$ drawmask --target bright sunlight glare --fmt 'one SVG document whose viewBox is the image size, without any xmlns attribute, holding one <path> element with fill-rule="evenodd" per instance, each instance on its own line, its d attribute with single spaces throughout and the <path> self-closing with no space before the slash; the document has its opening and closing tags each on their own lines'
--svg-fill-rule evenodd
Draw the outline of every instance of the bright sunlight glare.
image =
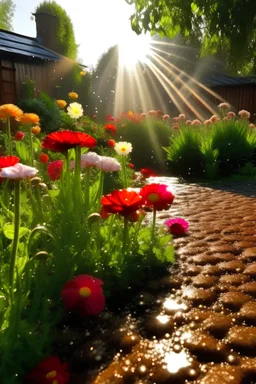
<svg viewBox="0 0 256 384">
<path fill-rule="evenodd" d="M 119 64 L 127 69 L 131 69 L 136 66 L 137 62 L 145 63 L 147 59 L 147 56 L 150 52 L 150 43 L 151 37 L 147 34 L 141 35 L 137 35 L 133 32 L 131 32 L 126 35 L 123 35 L 118 44 L 119 60 Z"/>
</svg>

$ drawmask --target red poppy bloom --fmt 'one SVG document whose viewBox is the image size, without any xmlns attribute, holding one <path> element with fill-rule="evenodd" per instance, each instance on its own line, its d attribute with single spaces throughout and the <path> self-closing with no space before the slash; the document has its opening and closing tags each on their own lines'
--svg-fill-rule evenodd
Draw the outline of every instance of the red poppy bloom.
<svg viewBox="0 0 256 384">
<path fill-rule="evenodd" d="M 114 147 L 116 143 L 115 140 L 111 139 L 110 138 L 107 142 L 108 146 L 112 148 Z"/>
<path fill-rule="evenodd" d="M 153 177 L 157 176 L 155 172 L 150 169 L 146 168 L 142 168 L 140 171 L 141 173 L 144 177 L 145 178 Z"/>
<path fill-rule="evenodd" d="M 0 169 L 8 167 L 13 166 L 18 163 L 20 159 L 18 157 L 14 156 L 3 156 L 1 157 L 0 158 Z"/>
<path fill-rule="evenodd" d="M 189 225 L 187 221 L 181 218 L 174 218 L 166 221 L 165 224 L 167 226 L 168 230 L 171 234 L 179 236 L 183 235 L 188 231 Z"/>
<path fill-rule="evenodd" d="M 99 279 L 88 275 L 80 275 L 65 284 L 61 292 L 62 299 L 63 299 L 66 310 L 73 310 L 77 311 L 82 315 L 97 315 L 102 312 L 105 306 L 105 300 L 102 289 L 103 282 Z"/>
<path fill-rule="evenodd" d="M 127 217 L 138 210 L 142 205 L 142 197 L 138 193 L 134 191 L 129 191 L 125 189 L 121 190 L 114 190 L 109 194 L 102 197 L 101 202 L 103 209 L 105 213 L 119 214 L 125 217 Z"/>
<path fill-rule="evenodd" d="M 172 193 L 168 190 L 168 186 L 163 184 L 157 184 L 153 183 L 153 184 L 146 185 L 141 189 L 140 193 L 144 201 L 145 205 L 159 211 L 163 210 L 168 209 L 171 204 L 173 203 L 174 197 Z"/>
<path fill-rule="evenodd" d="M 25 136 L 25 134 L 21 131 L 17 131 L 15 134 L 14 139 L 17 141 L 21 141 Z"/>
<path fill-rule="evenodd" d="M 116 129 L 115 125 L 111 124 L 106 125 L 104 127 L 105 131 L 110 133 L 114 134 L 116 133 Z"/>
<path fill-rule="evenodd" d="M 135 167 L 133 163 L 129 163 L 128 166 L 130 169 L 134 169 L 134 167 Z"/>
<path fill-rule="evenodd" d="M 88 134 L 80 132 L 75 132 L 66 130 L 64 131 L 54 132 L 46 136 L 43 141 L 42 146 L 44 148 L 49 149 L 53 151 L 60 152 L 64 152 L 71 148 L 75 148 L 77 146 L 92 148 L 96 145 L 96 140 Z"/>
<path fill-rule="evenodd" d="M 50 179 L 50 180 L 54 181 L 59 179 L 60 178 L 63 166 L 63 161 L 61 160 L 57 160 L 50 163 L 47 168 L 48 175 Z"/>
<path fill-rule="evenodd" d="M 28 374 L 26 378 L 26 382 L 30 384 L 67 384 L 70 379 L 70 375 L 68 363 L 62 363 L 57 356 L 47 358 L 41 362 Z"/>
<path fill-rule="evenodd" d="M 43 153 L 41 153 L 39 157 L 40 162 L 43 163 L 48 163 L 49 159 L 49 156 L 47 154 Z"/>
</svg>

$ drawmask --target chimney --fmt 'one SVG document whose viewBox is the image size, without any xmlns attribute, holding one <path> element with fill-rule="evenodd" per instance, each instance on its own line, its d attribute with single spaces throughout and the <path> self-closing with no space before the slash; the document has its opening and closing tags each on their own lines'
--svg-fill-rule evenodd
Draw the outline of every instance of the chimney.
<svg viewBox="0 0 256 384">
<path fill-rule="evenodd" d="M 61 45 L 58 43 L 57 38 L 58 24 L 58 20 L 56 16 L 49 13 L 43 12 L 39 12 L 37 13 L 33 13 L 33 16 L 35 16 L 36 27 L 37 35 L 37 39 L 39 43 L 45 47 L 58 53 L 62 54 L 62 52 Z"/>
</svg>

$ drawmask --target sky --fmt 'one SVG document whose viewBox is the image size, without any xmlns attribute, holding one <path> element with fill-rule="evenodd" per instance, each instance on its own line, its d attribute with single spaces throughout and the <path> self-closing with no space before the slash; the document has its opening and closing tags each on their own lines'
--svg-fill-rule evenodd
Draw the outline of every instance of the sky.
<svg viewBox="0 0 256 384">
<path fill-rule="evenodd" d="M 119 43 L 121 39 L 124 43 L 134 37 L 135 33 L 131 30 L 129 18 L 133 10 L 124 0 L 56 0 L 66 11 L 70 17 L 73 24 L 76 41 L 79 46 L 79 52 L 78 56 L 81 62 L 89 67 L 93 66 L 95 67 L 100 56 L 112 46 Z M 14 32 L 32 37 L 36 37 L 36 26 L 34 21 L 32 15 L 36 8 L 43 0 L 15 0 L 16 8 L 13 23 Z"/>
</svg>

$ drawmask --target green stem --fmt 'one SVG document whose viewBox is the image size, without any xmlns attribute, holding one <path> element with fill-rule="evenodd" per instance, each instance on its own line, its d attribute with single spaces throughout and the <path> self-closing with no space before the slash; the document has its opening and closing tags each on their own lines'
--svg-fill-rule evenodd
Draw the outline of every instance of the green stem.
<svg viewBox="0 0 256 384">
<path fill-rule="evenodd" d="M 10 118 L 8 115 L 7 120 L 7 143 L 8 155 L 12 155 L 13 153 L 12 149 L 12 145 L 11 130 Z"/>
<path fill-rule="evenodd" d="M 155 238 L 155 234 L 156 218 L 156 209 L 153 210 L 153 215 L 152 228 L 152 232 L 151 241 L 154 246 Z"/>
<path fill-rule="evenodd" d="M 74 189 L 75 205 L 79 207 L 77 208 L 80 208 L 81 202 L 81 148 L 78 144 L 75 149 L 75 182 Z"/>
<path fill-rule="evenodd" d="M 97 196 L 96 207 L 96 211 L 99 211 L 100 210 L 101 198 L 103 194 L 104 178 L 104 171 L 100 170 L 99 185 L 98 193 Z"/>
<path fill-rule="evenodd" d="M 22 181 L 18 180 L 15 182 L 14 195 L 14 236 L 11 249 L 10 266 L 9 280 L 11 299 L 13 299 L 14 283 L 15 265 L 16 263 L 17 253 L 19 242 L 20 219 L 20 186 L 21 182 Z"/>
<path fill-rule="evenodd" d="M 123 234 L 123 238 L 122 255 L 122 262 L 124 259 L 125 255 L 127 252 L 128 243 L 129 239 L 129 223 L 127 219 L 128 218 L 124 218 L 124 223 Z"/>
<path fill-rule="evenodd" d="M 33 143 L 31 127 L 31 125 L 28 126 L 28 131 L 29 147 L 29 161 L 30 165 L 33 165 L 34 161 L 34 160 Z"/>
<path fill-rule="evenodd" d="M 87 219 L 88 217 L 90 202 L 90 167 L 86 167 L 85 172 L 85 215 Z"/>
<path fill-rule="evenodd" d="M 122 156 L 122 170 L 124 182 L 123 188 L 126 189 L 128 187 L 127 182 L 126 166 L 126 163 L 125 156 Z"/>
</svg>

